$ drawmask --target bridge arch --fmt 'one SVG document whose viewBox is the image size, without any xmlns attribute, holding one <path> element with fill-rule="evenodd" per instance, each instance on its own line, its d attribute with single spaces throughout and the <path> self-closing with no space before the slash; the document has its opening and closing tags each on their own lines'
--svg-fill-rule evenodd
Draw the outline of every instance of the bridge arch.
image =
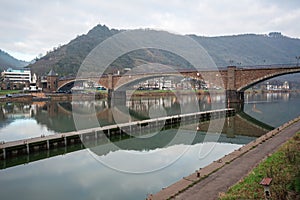
<svg viewBox="0 0 300 200">
<path fill-rule="evenodd" d="M 276 77 L 289 74 L 300 73 L 300 68 L 298 67 L 296 68 L 287 69 L 276 71 L 275 71 L 272 73 L 267 74 L 265 75 L 252 80 L 245 84 L 240 86 L 237 90 L 239 92 L 243 92 L 247 89 L 248 89 L 253 86 L 259 83 L 270 79 Z"/>
<path fill-rule="evenodd" d="M 59 81 L 59 83 L 58 87 L 56 91 L 69 91 L 73 88 L 75 83 L 78 82 L 93 82 L 94 84 L 98 84 L 98 85 L 100 84 L 96 81 L 92 79 L 86 78 L 82 78 L 78 79 L 72 79 Z M 107 87 L 100 85 L 105 88 Z M 62 89 L 65 88 L 64 90 Z"/>
<path fill-rule="evenodd" d="M 129 86 L 137 84 L 143 81 L 149 80 L 150 79 L 166 77 L 180 77 L 184 78 L 188 77 L 179 73 L 167 73 L 165 74 L 144 74 L 141 76 L 134 76 L 126 78 L 123 79 L 125 80 L 120 79 L 118 83 L 114 89 L 115 91 L 119 90 L 121 91 L 126 90 L 127 86 Z M 191 78 L 194 78 L 192 77 L 188 76 Z"/>
<path fill-rule="evenodd" d="M 118 91 L 122 91 L 126 90 L 126 86 L 130 86 L 146 80 L 157 78 L 169 77 L 186 78 L 190 78 L 196 80 L 208 81 L 210 76 L 207 71 L 203 72 L 198 71 L 194 69 L 188 69 L 182 70 L 178 69 L 177 70 L 175 66 L 160 64 L 161 63 L 147 63 L 149 64 L 144 64 L 137 67 L 133 69 L 127 73 L 119 76 L 114 76 L 112 79 L 113 85 L 112 89 L 115 91 L 120 90 Z M 219 73 L 219 71 L 214 71 L 214 77 L 216 77 L 216 73 Z M 220 83 L 219 85 L 224 85 Z M 101 79 L 100 82 L 101 84 Z"/>
</svg>

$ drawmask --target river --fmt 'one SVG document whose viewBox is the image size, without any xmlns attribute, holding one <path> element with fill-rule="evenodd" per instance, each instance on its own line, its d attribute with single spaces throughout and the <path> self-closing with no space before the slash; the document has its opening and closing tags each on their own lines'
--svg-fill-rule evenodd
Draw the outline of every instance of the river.
<svg viewBox="0 0 300 200">
<path fill-rule="evenodd" d="M 272 127 L 276 127 L 287 121 L 296 117 L 300 114 L 300 95 L 292 93 L 275 93 L 271 94 L 246 94 L 243 111 L 235 116 L 224 119 L 222 133 L 213 132 L 213 128 L 206 134 L 210 122 L 205 122 L 199 125 L 182 126 L 178 129 L 171 129 L 163 130 L 154 138 L 152 133 L 145 133 L 142 138 L 117 139 L 113 142 L 114 147 L 110 148 L 107 141 L 93 149 L 86 149 L 80 145 L 75 145 L 67 150 L 63 148 L 57 150 L 30 156 L 22 156 L 6 161 L 1 161 L 0 180 L 1 199 L 92 199 L 145 199 L 148 194 L 154 193 L 188 175 L 198 169 L 203 167 L 262 135 Z M 113 118 L 117 116 L 127 121 L 131 121 L 164 115 L 174 115 L 182 112 L 182 104 L 190 105 L 192 100 L 187 96 L 180 101 L 174 97 L 147 97 L 135 98 L 126 102 L 126 107 L 131 117 L 121 110 L 111 110 L 105 100 L 89 102 L 40 102 L 29 104 L 22 104 L 6 103 L 1 105 L 0 134 L 0 141 L 10 141 L 44 135 L 56 134 L 76 130 L 76 125 L 72 111 L 79 112 L 82 119 L 89 127 L 90 114 L 89 109 L 96 109 L 98 122 L 102 126 L 117 123 Z M 224 97 L 216 95 L 213 99 L 208 96 L 201 96 L 198 106 L 201 111 L 224 107 Z M 179 142 L 169 143 L 175 137 Z M 140 140 L 146 140 L 142 144 Z"/>
</svg>

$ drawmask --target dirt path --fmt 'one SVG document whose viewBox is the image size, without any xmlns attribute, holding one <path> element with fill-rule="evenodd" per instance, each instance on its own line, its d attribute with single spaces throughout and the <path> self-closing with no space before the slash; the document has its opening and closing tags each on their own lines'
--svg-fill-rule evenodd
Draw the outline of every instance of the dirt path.
<svg viewBox="0 0 300 200">
<path fill-rule="evenodd" d="M 223 164 L 220 169 L 215 172 L 211 174 L 207 177 L 181 193 L 176 195 L 173 199 L 196 200 L 213 200 L 218 198 L 220 192 L 226 192 L 230 186 L 236 183 L 242 178 L 246 176 L 256 165 L 268 155 L 271 154 L 277 150 L 279 146 L 280 146 L 293 136 L 296 132 L 300 131 L 300 123 L 299 118 L 294 122 L 290 122 L 290 124 L 283 125 L 282 129 L 276 134 L 271 133 L 266 135 L 265 137 L 261 137 L 255 141 L 252 145 L 257 147 L 252 148 L 250 144 L 242 155 L 238 156 L 232 160 L 229 164 L 224 164 L 226 157 L 224 159 Z M 172 196 L 181 189 L 179 185 L 184 185 L 183 180 L 168 187 L 165 192 L 164 190 L 152 196 L 150 199 L 166 199 Z M 212 165 L 207 167 L 207 171 L 215 165 L 220 164 L 215 161 Z M 196 175 L 191 175 L 189 180 L 194 181 L 193 177 Z M 191 182 L 184 184 L 191 184 Z M 234 156 L 234 152 L 233 154 L 230 156 Z"/>
</svg>

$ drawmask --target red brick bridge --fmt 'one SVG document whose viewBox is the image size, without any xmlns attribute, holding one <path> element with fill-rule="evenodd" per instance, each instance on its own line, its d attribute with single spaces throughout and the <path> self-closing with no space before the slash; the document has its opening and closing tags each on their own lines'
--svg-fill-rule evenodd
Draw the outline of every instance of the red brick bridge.
<svg viewBox="0 0 300 200">
<path fill-rule="evenodd" d="M 217 86 L 224 89 L 230 102 L 243 102 L 243 94 L 245 90 L 258 83 L 277 76 L 294 73 L 300 73 L 300 67 L 295 64 L 285 65 L 287 64 L 281 64 L 279 65 L 263 65 L 244 67 L 229 66 L 225 68 L 217 70 L 205 70 L 201 71 L 189 70 L 181 70 L 174 72 L 166 72 L 156 73 L 158 72 L 148 73 L 129 74 L 121 75 L 104 75 L 100 77 L 75 78 L 59 80 L 56 89 L 58 90 L 62 88 L 68 84 L 72 84 L 76 81 L 85 80 L 91 80 L 98 83 L 108 89 L 112 93 L 127 85 L 136 83 L 140 81 L 145 80 L 152 78 L 159 77 L 178 76 L 187 77 L 204 80 L 206 82 L 212 83 Z"/>
</svg>

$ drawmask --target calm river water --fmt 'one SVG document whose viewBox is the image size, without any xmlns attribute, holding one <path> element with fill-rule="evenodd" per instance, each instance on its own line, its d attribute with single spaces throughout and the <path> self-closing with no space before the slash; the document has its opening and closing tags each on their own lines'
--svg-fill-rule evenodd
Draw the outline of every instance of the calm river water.
<svg viewBox="0 0 300 200">
<path fill-rule="evenodd" d="M 188 175 L 198 169 L 205 166 L 265 133 L 272 127 L 276 127 L 300 114 L 300 94 L 278 93 L 276 94 L 264 94 L 246 95 L 243 112 L 239 112 L 236 116 L 227 118 L 222 121 L 222 133 L 216 133 L 212 128 L 207 134 L 208 121 L 198 125 L 181 126 L 177 129 L 164 130 L 157 136 L 153 137 L 153 133 L 144 133 L 142 138 L 132 139 L 118 139 L 112 142 L 106 140 L 100 145 L 92 149 L 86 149 L 79 144 L 67 149 L 64 148 L 36 155 L 24 156 L 0 162 L 0 198 L 12 200 L 17 199 L 92 199 L 145 199 L 148 194 L 156 192 Z M 180 102 L 174 97 L 144 98 L 136 98 L 126 102 L 127 111 L 109 108 L 105 100 L 90 102 L 41 102 L 30 104 L 19 104 L 7 103 L 1 105 L 0 116 L 0 141 L 10 141 L 44 135 L 55 134 L 76 130 L 72 111 L 79 112 L 82 120 L 88 127 L 93 125 L 88 123 L 91 121 L 90 110 L 96 110 L 98 122 L 102 126 L 121 122 L 115 120 L 116 116 L 123 122 L 176 114 L 182 113 L 183 104 L 187 104 L 187 110 L 194 111 L 189 106 L 193 100 L 186 95 Z M 199 111 L 223 108 L 225 99 L 222 95 L 211 98 L 207 96 L 200 96 Z"/>
</svg>

